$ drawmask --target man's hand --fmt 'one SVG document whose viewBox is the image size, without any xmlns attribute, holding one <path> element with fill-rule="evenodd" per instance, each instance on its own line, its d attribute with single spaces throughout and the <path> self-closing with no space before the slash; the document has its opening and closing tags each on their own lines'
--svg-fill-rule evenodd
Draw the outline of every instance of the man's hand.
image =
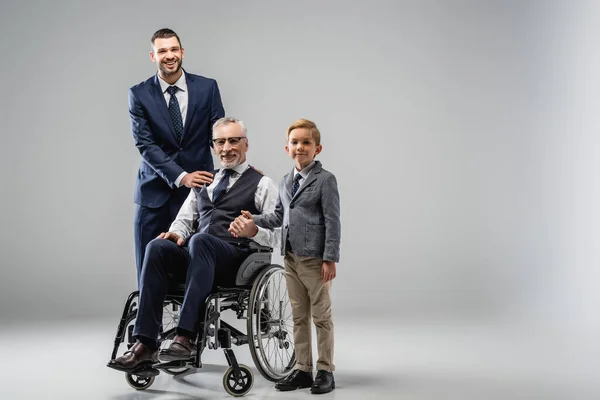
<svg viewBox="0 0 600 400">
<path fill-rule="evenodd" d="M 322 270 L 321 277 L 324 283 L 334 279 L 336 276 L 336 263 L 332 261 L 324 261 L 322 265 Z"/>
<path fill-rule="evenodd" d="M 254 222 L 252 214 L 246 210 L 242 210 L 242 215 L 238 216 L 230 225 L 228 231 L 235 237 L 254 237 L 258 233 L 258 229 Z"/>
<path fill-rule="evenodd" d="M 157 237 L 159 238 L 169 240 L 175 243 L 179 246 L 181 246 L 184 244 L 185 240 L 175 233 L 171 232 L 163 232 Z"/>
<path fill-rule="evenodd" d="M 213 179 L 213 174 L 209 172 L 205 171 L 196 171 L 191 173 L 187 173 L 181 180 L 181 184 L 189 188 L 201 188 L 204 184 L 208 184 L 212 183 Z"/>
</svg>

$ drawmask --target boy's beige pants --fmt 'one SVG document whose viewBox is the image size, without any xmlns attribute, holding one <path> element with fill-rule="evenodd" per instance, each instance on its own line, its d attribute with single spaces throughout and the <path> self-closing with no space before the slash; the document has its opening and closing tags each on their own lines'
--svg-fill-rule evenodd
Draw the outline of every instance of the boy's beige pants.
<svg viewBox="0 0 600 400">
<path fill-rule="evenodd" d="M 313 371 L 313 366 L 311 337 L 311 315 L 316 328 L 318 357 L 317 364 L 317 370 L 325 370 L 331 372 L 335 369 L 333 362 L 334 344 L 334 329 L 332 320 L 330 290 L 331 281 L 324 283 L 321 277 L 322 259 L 309 257 L 298 256 L 288 251 L 284 259 L 286 282 L 293 313 L 296 368 L 302 371 Z"/>
</svg>

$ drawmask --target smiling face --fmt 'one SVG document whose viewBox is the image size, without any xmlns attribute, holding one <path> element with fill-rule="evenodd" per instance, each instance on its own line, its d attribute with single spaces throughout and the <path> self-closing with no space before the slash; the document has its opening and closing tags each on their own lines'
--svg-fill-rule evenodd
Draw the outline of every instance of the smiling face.
<svg viewBox="0 0 600 400">
<path fill-rule="evenodd" d="M 150 53 L 151 60 L 156 64 L 161 78 L 170 83 L 174 83 L 181 75 L 182 61 L 184 57 L 184 50 L 181 46 L 176 36 L 166 38 L 156 38 L 152 46 L 153 49 Z"/>
<path fill-rule="evenodd" d="M 233 168 L 246 161 L 246 153 L 248 150 L 248 141 L 241 126 L 236 123 L 228 123 L 224 125 L 220 125 L 214 130 L 213 135 L 214 148 L 215 154 L 219 157 L 222 168 Z"/>
<path fill-rule="evenodd" d="M 322 149 L 321 144 L 317 145 L 315 139 L 312 137 L 310 129 L 304 128 L 296 128 L 289 132 L 287 145 L 285 146 L 285 150 L 296 163 L 296 169 L 300 171 L 311 163 L 316 155 L 320 153 Z"/>
</svg>

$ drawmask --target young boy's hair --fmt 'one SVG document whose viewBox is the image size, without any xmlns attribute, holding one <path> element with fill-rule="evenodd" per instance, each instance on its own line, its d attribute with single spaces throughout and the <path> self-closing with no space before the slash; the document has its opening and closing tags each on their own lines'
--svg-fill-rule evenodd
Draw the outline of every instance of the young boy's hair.
<svg viewBox="0 0 600 400">
<path fill-rule="evenodd" d="M 316 147 L 320 145 L 320 139 L 321 139 L 319 130 L 314 122 L 307 119 L 298 119 L 288 127 L 286 136 L 286 140 L 289 140 L 289 136 L 292 130 L 300 128 L 308 129 L 310 132 L 311 138 L 314 139 Z"/>
</svg>

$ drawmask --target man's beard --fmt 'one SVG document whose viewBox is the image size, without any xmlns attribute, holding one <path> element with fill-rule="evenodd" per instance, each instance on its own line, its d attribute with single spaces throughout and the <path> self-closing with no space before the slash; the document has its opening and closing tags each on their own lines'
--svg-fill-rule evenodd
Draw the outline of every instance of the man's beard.
<svg viewBox="0 0 600 400">
<path fill-rule="evenodd" d="M 236 159 L 236 160 L 229 162 L 225 162 L 222 160 L 221 159 L 221 164 L 223 168 L 230 169 L 232 169 L 239 165 L 239 159 Z"/>
<path fill-rule="evenodd" d="M 164 75 L 166 77 L 173 75 L 178 74 L 182 67 L 182 60 L 180 59 L 179 58 L 176 62 L 177 66 L 173 72 L 171 72 L 164 67 L 163 63 L 160 63 L 159 65 L 159 69 Z"/>
<path fill-rule="evenodd" d="M 231 161 L 226 161 L 222 158 L 220 158 L 220 162 L 222 167 L 227 169 L 231 169 L 234 168 L 242 163 L 244 161 L 241 161 L 241 157 L 238 155 L 237 157 L 233 157 L 235 158 Z"/>
</svg>

